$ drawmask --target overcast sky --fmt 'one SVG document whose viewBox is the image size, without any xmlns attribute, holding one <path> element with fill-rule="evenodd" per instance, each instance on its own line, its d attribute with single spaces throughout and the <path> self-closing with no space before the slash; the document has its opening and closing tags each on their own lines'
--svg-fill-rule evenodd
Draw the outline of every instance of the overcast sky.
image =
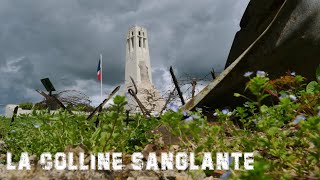
<svg viewBox="0 0 320 180">
<path fill-rule="evenodd" d="M 151 62 L 153 71 L 153 80 L 157 89 L 164 90 L 171 83 L 168 74 L 168 66 L 173 65 L 178 77 L 183 77 L 184 73 L 194 77 L 201 77 L 209 73 L 212 67 L 219 71 L 223 70 L 235 33 L 239 30 L 239 23 L 249 0 L 112 0 L 0 0 L 0 104 L 17 103 L 24 101 L 38 102 L 42 99 L 34 90 L 43 88 L 40 79 L 49 77 L 58 91 L 70 89 L 79 90 L 90 97 L 95 105 L 98 101 L 100 87 L 96 75 L 99 53 L 103 53 L 104 85 L 104 92 L 109 92 L 114 86 L 123 84 L 125 69 L 125 40 L 128 29 L 134 25 L 138 25 L 146 27 L 148 31 Z"/>
</svg>

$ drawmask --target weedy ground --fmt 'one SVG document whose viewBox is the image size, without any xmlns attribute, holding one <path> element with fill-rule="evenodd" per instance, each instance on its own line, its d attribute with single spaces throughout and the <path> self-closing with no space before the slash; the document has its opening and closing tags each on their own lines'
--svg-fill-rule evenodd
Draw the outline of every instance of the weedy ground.
<svg viewBox="0 0 320 180">
<path fill-rule="evenodd" d="M 86 114 L 71 115 L 67 112 L 61 111 L 55 114 L 49 114 L 44 112 L 34 112 L 30 115 L 21 115 L 11 124 L 11 120 L 0 116 L 0 139 L 5 143 L 1 145 L 0 153 L 4 154 L 8 151 L 12 152 L 16 161 L 20 158 L 18 156 L 22 151 L 39 156 L 42 152 L 63 152 L 69 146 L 81 146 L 86 152 L 91 153 L 106 151 L 115 151 L 129 154 L 142 151 L 149 144 L 156 144 L 159 149 L 169 149 L 171 145 L 158 143 L 160 134 L 154 132 L 159 126 L 166 127 L 172 135 L 179 139 L 179 147 L 176 151 L 191 151 L 196 153 L 196 163 L 201 164 L 201 153 L 206 152 L 255 152 L 254 170 L 250 171 L 238 170 L 231 170 L 220 173 L 222 179 L 315 179 L 320 178 L 320 65 L 316 73 L 316 80 L 306 84 L 303 77 L 292 73 L 274 80 L 270 80 L 266 72 L 258 71 L 255 75 L 252 71 L 245 74 L 248 79 L 246 88 L 253 96 L 248 97 L 235 92 L 234 97 L 244 98 L 248 101 L 243 105 L 233 109 L 216 110 L 213 114 L 218 121 L 213 124 L 208 122 L 200 108 L 195 112 L 182 112 L 175 107 L 158 117 L 146 118 L 139 113 L 129 118 L 134 120 L 126 124 L 126 113 L 124 109 L 126 102 L 125 97 L 120 96 L 114 97 L 114 103 L 107 112 L 104 112 L 90 121 L 86 120 Z M 204 171 L 207 176 L 217 176 L 216 171 Z M 273 104 L 269 106 L 263 102 L 272 100 Z M 99 119 L 98 126 L 94 120 Z M 233 161 L 230 159 L 231 167 Z"/>
</svg>

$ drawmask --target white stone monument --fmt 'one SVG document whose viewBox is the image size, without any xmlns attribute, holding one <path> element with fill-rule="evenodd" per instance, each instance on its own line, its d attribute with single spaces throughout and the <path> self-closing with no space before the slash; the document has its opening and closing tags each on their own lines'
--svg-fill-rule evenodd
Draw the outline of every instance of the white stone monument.
<svg viewBox="0 0 320 180">
<path fill-rule="evenodd" d="M 161 96 L 159 92 L 152 83 L 152 76 L 149 51 L 147 31 L 145 28 L 139 26 L 135 26 L 131 28 L 127 34 L 126 43 L 126 56 L 125 79 L 125 91 L 127 92 L 128 88 L 134 89 L 130 77 L 132 77 L 136 84 L 138 89 L 138 93 L 137 96 L 145 107 L 151 112 L 160 112 L 165 104 L 164 100 Z M 128 106 L 130 110 L 138 111 L 139 109 L 136 102 L 132 98 L 128 98 Z"/>
</svg>

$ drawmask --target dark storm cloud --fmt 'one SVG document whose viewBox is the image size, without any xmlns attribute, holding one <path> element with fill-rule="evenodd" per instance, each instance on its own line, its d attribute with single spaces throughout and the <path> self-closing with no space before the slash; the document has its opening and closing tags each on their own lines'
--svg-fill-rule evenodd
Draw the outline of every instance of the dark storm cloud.
<svg viewBox="0 0 320 180">
<path fill-rule="evenodd" d="M 196 75 L 205 75 L 213 66 L 220 71 L 224 65 L 235 33 L 238 29 L 238 23 L 249 0 L 160 0 L 118 0 L 114 1 L 98 0 L 34 0 L 30 1 L 24 0 L 15 1 L 11 0 L 0 0 L 0 9 L 0 104 L 39 100 L 39 96 L 35 93 L 33 89 L 43 89 L 39 79 L 46 77 L 50 77 L 57 89 L 62 90 L 71 88 L 84 91 L 87 95 L 93 97 L 99 95 L 99 85 L 96 81 L 96 69 L 100 52 L 103 54 L 104 81 L 106 90 L 124 81 L 125 43 L 125 36 L 128 29 L 133 25 L 141 25 L 146 27 L 149 33 L 149 41 L 151 60 L 154 70 L 153 80 L 159 88 L 164 88 L 161 82 L 166 79 L 164 72 L 169 65 L 173 65 L 179 74 L 186 72 Z"/>
</svg>

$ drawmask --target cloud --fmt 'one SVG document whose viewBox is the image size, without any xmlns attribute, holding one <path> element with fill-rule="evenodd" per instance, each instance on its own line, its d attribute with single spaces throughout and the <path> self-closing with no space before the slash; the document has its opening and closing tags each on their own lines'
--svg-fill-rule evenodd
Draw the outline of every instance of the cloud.
<svg viewBox="0 0 320 180">
<path fill-rule="evenodd" d="M 146 27 L 148 31 L 151 61 L 154 71 L 153 77 L 156 86 L 162 90 L 166 89 L 170 84 L 167 71 L 170 65 L 174 67 L 179 77 L 186 73 L 196 77 L 208 74 L 212 67 L 220 72 L 224 66 L 235 33 L 239 28 L 239 22 L 249 0 L 203 0 L 199 1 L 191 0 L 119 0 L 115 1 L 95 0 L 59 0 L 53 1 L 47 0 L 19 1 L 4 0 L 0 1 L 0 81 L 1 85 L 0 94 L 0 104 L 17 103 L 24 101 L 39 101 L 40 97 L 33 90 L 43 88 L 40 82 L 41 78 L 49 77 L 54 84 L 56 89 L 61 91 L 69 88 L 80 90 L 97 101 L 99 94 L 98 82 L 96 80 L 96 71 L 99 55 L 103 53 L 104 69 L 104 76 L 105 90 L 109 91 L 124 81 L 125 45 L 125 36 L 129 28 L 133 25 L 141 25 Z"/>
</svg>

